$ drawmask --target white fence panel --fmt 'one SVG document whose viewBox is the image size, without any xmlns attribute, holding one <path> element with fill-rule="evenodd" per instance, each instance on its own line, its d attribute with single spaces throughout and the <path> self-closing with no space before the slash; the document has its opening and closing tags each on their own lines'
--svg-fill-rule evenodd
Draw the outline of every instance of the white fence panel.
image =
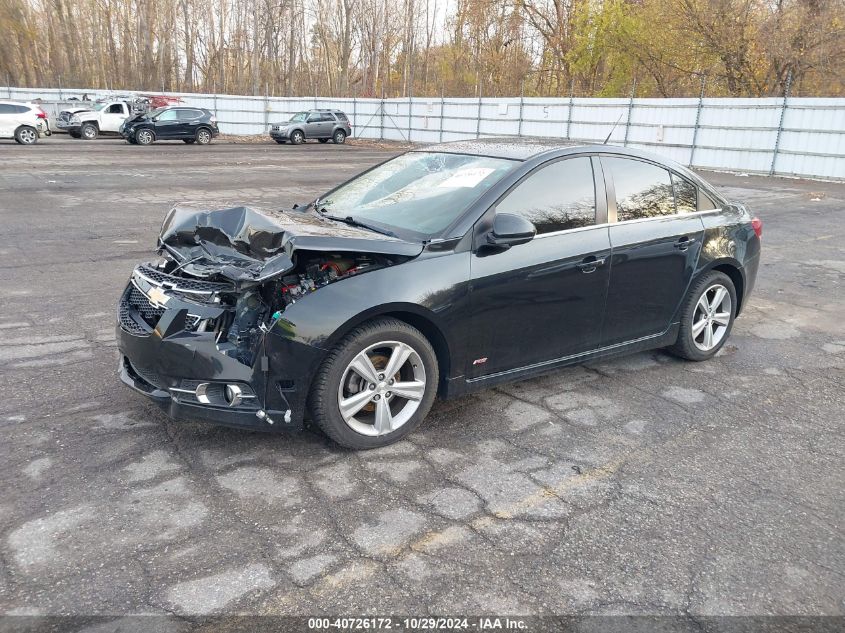
<svg viewBox="0 0 845 633">
<path fill-rule="evenodd" d="M 610 143 L 648 150 L 690 166 L 734 171 L 845 180 L 845 98 L 743 98 L 685 98 L 669 99 L 647 98 L 458 98 L 420 97 L 409 99 L 282 97 L 173 93 L 189 104 L 215 111 L 222 133 L 238 135 L 266 134 L 271 124 L 287 120 L 296 112 L 313 108 L 339 108 L 350 118 L 354 137 L 421 143 L 431 143 L 493 136 L 541 136 L 601 144 L 610 133 Z M 80 104 L 68 98 L 108 94 L 100 89 L 44 89 L 0 87 L 0 97 L 25 101 L 41 98 L 52 119 L 64 107 Z"/>
</svg>

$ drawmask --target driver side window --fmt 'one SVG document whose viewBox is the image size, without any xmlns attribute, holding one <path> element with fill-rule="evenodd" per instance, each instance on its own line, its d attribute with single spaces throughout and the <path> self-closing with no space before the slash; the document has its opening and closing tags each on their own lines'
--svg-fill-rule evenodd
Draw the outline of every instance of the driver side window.
<svg viewBox="0 0 845 633">
<path fill-rule="evenodd" d="M 596 220 L 596 198 L 592 165 L 589 157 L 579 157 L 567 159 L 558 160 L 535 171 L 519 184 L 498 203 L 496 212 L 522 215 L 536 226 L 538 235 L 593 225 Z"/>
<path fill-rule="evenodd" d="M 171 121 L 176 120 L 177 116 L 177 110 L 167 110 L 161 114 L 158 118 L 159 121 Z"/>
</svg>

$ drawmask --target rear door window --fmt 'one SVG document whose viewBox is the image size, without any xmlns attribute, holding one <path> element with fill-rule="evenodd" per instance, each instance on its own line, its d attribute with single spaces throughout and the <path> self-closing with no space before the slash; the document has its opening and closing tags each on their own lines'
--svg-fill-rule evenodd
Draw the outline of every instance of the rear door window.
<svg viewBox="0 0 845 633">
<path fill-rule="evenodd" d="M 611 175 L 616 196 L 617 222 L 672 215 L 676 213 L 671 177 L 667 169 L 639 160 L 614 157 L 602 157 L 602 165 Z"/>
<path fill-rule="evenodd" d="M 596 198 L 592 166 L 590 157 L 578 157 L 556 161 L 533 172 L 505 196 L 497 206 L 496 213 L 510 213 L 522 215 L 536 226 L 538 234 L 542 234 L 593 225 L 596 217 Z"/>
<path fill-rule="evenodd" d="M 15 113 L 15 106 L 14 106 L 10 104 L 0 104 L 0 114 L 10 114 Z"/>
<path fill-rule="evenodd" d="M 179 120 L 193 120 L 202 117 L 202 112 L 198 110 L 194 109 L 179 110 Z"/>
</svg>

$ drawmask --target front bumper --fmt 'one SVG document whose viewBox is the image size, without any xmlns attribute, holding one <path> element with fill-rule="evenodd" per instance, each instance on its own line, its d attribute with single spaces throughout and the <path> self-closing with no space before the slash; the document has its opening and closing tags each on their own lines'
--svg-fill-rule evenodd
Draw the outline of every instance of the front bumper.
<svg viewBox="0 0 845 633">
<path fill-rule="evenodd" d="M 275 129 L 271 128 L 269 135 L 275 140 L 288 140 L 289 138 L 287 130 Z"/>
<path fill-rule="evenodd" d="M 272 331 L 265 338 L 266 357 L 249 366 L 221 351 L 213 331 L 199 331 L 202 321 L 218 319 L 226 309 L 217 304 L 207 304 L 186 299 L 174 293 L 167 293 L 168 287 L 148 283 L 133 275 L 118 305 L 117 343 L 120 354 L 118 373 L 123 383 L 154 401 L 172 418 L 179 420 L 196 419 L 229 426 L 266 431 L 279 431 L 301 427 L 310 376 L 321 350 L 288 340 Z M 242 401 L 233 406 L 224 397 L 225 385 L 236 385 L 243 395 Z M 164 308 L 150 301 L 147 293 L 153 288 L 152 295 L 160 300 L 162 287 L 167 297 Z"/>
</svg>

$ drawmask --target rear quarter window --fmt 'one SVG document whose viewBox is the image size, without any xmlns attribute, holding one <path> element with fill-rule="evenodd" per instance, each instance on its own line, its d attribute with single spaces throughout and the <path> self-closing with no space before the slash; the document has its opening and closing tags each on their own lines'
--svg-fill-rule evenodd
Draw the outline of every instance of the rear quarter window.
<svg viewBox="0 0 845 633">
<path fill-rule="evenodd" d="M 338 119 L 342 121 L 348 121 L 348 118 L 346 114 L 342 112 L 336 112 L 334 113 L 337 118 Z"/>
<path fill-rule="evenodd" d="M 694 185 L 682 177 L 672 173 L 671 175 L 676 205 L 678 213 L 691 213 L 697 210 L 697 204 L 698 188 Z"/>
</svg>

